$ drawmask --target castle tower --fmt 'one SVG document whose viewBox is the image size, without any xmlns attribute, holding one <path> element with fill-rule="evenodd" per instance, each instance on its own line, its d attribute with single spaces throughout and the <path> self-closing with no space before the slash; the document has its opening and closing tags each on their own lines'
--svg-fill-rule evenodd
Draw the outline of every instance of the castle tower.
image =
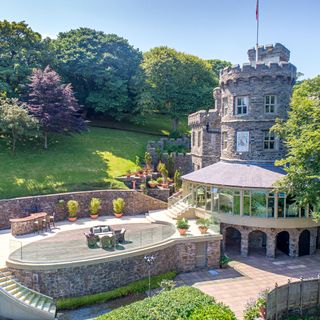
<svg viewBox="0 0 320 320">
<path fill-rule="evenodd" d="M 256 61 L 256 48 L 248 50 L 249 63 L 234 66 L 223 69 L 220 74 L 220 86 L 214 89 L 215 109 L 206 112 L 202 110 L 189 116 L 189 125 L 192 129 L 192 145 L 191 152 L 194 169 L 198 169 L 222 160 L 234 160 L 250 162 L 272 162 L 283 157 L 285 152 L 283 144 L 270 130 L 277 118 L 285 120 L 287 116 L 292 89 L 296 78 L 296 67 L 289 62 L 290 51 L 281 44 L 277 43 L 273 45 L 263 46 L 258 47 L 258 61 Z"/>
</svg>

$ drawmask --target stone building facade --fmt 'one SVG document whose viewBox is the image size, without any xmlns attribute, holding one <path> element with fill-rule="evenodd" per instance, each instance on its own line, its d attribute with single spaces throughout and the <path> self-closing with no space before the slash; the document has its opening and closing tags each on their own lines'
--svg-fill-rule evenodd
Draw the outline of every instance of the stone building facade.
<svg viewBox="0 0 320 320">
<path fill-rule="evenodd" d="M 280 251 L 292 257 L 308 254 L 314 254 L 320 242 L 319 224 L 312 220 L 312 211 L 315 203 L 302 208 L 297 205 L 293 197 L 275 189 L 275 183 L 287 173 L 281 168 L 274 166 L 275 160 L 283 158 L 286 152 L 283 141 L 270 130 L 278 118 L 283 121 L 287 119 L 292 91 L 296 78 L 296 67 L 289 62 L 291 52 L 281 44 L 277 43 L 273 45 L 262 46 L 248 50 L 249 63 L 225 68 L 220 73 L 219 86 L 213 90 L 215 105 L 213 109 L 199 111 L 188 116 L 188 122 L 191 129 L 191 152 L 193 172 L 182 177 L 185 196 L 189 193 L 196 212 L 201 216 L 207 214 L 220 222 L 223 239 L 223 249 L 235 249 L 244 256 L 257 251 L 264 251 L 266 256 L 274 258 Z"/>
</svg>

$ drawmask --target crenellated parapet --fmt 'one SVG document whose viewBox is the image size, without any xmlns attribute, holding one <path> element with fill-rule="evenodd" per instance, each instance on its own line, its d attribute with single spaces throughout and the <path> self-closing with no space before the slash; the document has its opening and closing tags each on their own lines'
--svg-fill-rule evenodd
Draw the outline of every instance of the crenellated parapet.
<svg viewBox="0 0 320 320">
<path fill-rule="evenodd" d="M 201 110 L 189 115 L 188 118 L 188 125 L 191 127 L 205 125 L 209 122 L 210 123 L 216 121 L 218 118 L 218 113 L 216 109 L 209 109 L 208 111 L 206 110 Z"/>
<path fill-rule="evenodd" d="M 294 83 L 296 76 L 296 67 L 292 64 L 288 62 L 282 61 L 278 63 L 274 62 L 266 63 L 258 61 L 256 64 L 244 63 L 241 68 L 240 65 L 236 65 L 229 67 L 223 69 L 220 74 L 220 84 L 226 84 L 230 81 L 247 80 L 254 77 L 259 78 L 269 77 L 273 79 L 280 77 L 285 78 L 290 83 Z"/>
</svg>

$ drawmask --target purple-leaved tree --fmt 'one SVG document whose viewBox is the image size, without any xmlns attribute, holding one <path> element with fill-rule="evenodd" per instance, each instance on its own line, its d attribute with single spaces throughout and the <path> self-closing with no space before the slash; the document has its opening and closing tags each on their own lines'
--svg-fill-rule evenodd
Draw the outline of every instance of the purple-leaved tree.
<svg viewBox="0 0 320 320">
<path fill-rule="evenodd" d="M 48 145 L 48 133 L 59 133 L 64 134 L 79 133 L 85 130 L 86 126 L 84 120 L 79 112 L 80 110 L 78 103 L 74 96 L 73 90 L 71 84 L 62 84 L 60 76 L 48 66 L 43 70 L 35 69 L 30 77 L 28 100 L 28 108 L 30 113 L 38 120 L 44 136 L 44 148 L 47 149 Z"/>
</svg>

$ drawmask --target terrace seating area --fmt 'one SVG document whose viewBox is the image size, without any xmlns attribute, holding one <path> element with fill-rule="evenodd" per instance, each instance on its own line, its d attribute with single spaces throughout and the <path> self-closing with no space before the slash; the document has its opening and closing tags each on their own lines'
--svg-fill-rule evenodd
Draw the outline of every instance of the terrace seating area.
<svg viewBox="0 0 320 320">
<path fill-rule="evenodd" d="M 90 232 L 89 233 L 85 232 L 84 234 L 87 240 L 88 247 L 90 248 L 94 248 L 98 246 L 98 244 L 104 249 L 112 249 L 116 247 L 116 245 L 125 243 L 125 234 L 126 230 L 125 228 L 117 229 L 112 229 L 110 226 L 106 225 L 97 225 L 99 226 L 94 226 L 90 228 Z"/>
</svg>

